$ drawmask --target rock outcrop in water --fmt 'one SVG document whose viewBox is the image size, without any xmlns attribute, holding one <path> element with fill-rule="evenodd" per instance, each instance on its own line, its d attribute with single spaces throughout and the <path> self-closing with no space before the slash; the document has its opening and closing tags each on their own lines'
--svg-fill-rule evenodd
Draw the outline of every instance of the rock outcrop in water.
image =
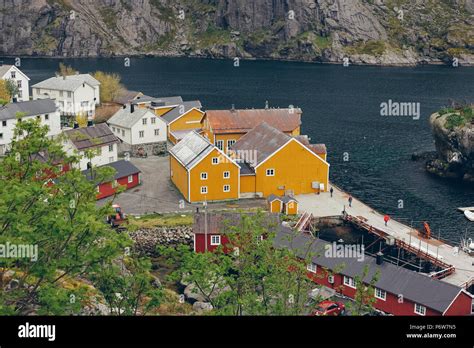
<svg viewBox="0 0 474 348">
<path fill-rule="evenodd" d="M 471 107 L 464 107 L 457 110 L 450 109 L 446 109 L 438 113 L 431 115 L 430 122 L 435 142 L 437 153 L 437 157 L 427 162 L 427 170 L 432 173 L 442 177 L 460 179 L 474 184 L 474 109 Z"/>
<path fill-rule="evenodd" d="M 474 65 L 474 0 L 395 1 L 385 0 L 198 0 L 0 0 L 0 55 L 28 55 L 70 57 L 87 57 L 121 55 L 129 56 L 146 54 L 164 56 L 236 57 L 282 59 L 323 62 L 340 62 L 345 56 L 355 63 L 386 64 L 410 64 L 448 62 L 457 57 L 461 65 Z"/>
</svg>

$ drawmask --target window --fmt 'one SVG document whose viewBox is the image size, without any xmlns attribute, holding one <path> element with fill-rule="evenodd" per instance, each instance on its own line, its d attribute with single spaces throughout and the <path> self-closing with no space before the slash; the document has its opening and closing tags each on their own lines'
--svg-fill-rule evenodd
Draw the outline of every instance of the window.
<svg viewBox="0 0 474 348">
<path fill-rule="evenodd" d="M 230 192 L 230 185 L 224 185 L 223 188 L 223 192 Z"/>
<path fill-rule="evenodd" d="M 17 72 L 13 71 L 11 73 L 11 78 L 14 79 L 16 78 L 16 73 Z"/>
<path fill-rule="evenodd" d="M 211 235 L 211 245 L 215 246 L 217 245 L 221 245 L 221 236 L 219 235 Z"/>
<path fill-rule="evenodd" d="M 44 118 L 45 116 L 45 120 L 49 120 L 49 115 L 47 114 L 45 114 Z"/>
<path fill-rule="evenodd" d="M 112 127 L 113 132 L 116 132 L 116 128 L 114 127 Z"/>
<path fill-rule="evenodd" d="M 18 98 L 22 98 L 22 94 L 23 95 L 21 90 L 19 90 L 18 93 Z"/>
<path fill-rule="evenodd" d="M 218 149 L 223 150 L 224 142 L 223 140 L 217 140 L 215 146 L 216 144 L 216 146 Z"/>
<path fill-rule="evenodd" d="M 122 136 L 125 136 L 125 130 L 122 130 Z"/>
<path fill-rule="evenodd" d="M 70 98 L 72 97 L 72 92 L 68 91 L 67 93 L 67 97 Z"/>
<path fill-rule="evenodd" d="M 113 157 L 109 157 L 109 163 L 115 162 L 114 161 L 114 157 L 112 156 Z"/>
<path fill-rule="evenodd" d="M 3 139 L 3 133 L 0 133 L 0 139 Z"/>
<path fill-rule="evenodd" d="M 20 88 L 22 87 L 22 82 L 23 81 L 19 80 L 17 82 L 17 87 Z"/>
<path fill-rule="evenodd" d="M 63 91 L 60 91 L 59 93 L 60 97 L 63 97 L 64 95 Z"/>
<path fill-rule="evenodd" d="M 207 180 L 208 178 L 208 174 L 206 172 L 202 172 L 201 174 L 200 172 L 200 176 L 201 180 Z"/>
<path fill-rule="evenodd" d="M 159 136 L 160 134 L 159 130 L 160 131 L 159 129 L 155 129 L 154 132 L 155 136 Z"/>
<path fill-rule="evenodd" d="M 127 182 L 128 180 L 128 183 L 132 183 L 133 181 L 133 175 L 129 175 L 128 178 Z"/>
<path fill-rule="evenodd" d="M 206 194 L 208 193 L 208 189 L 207 186 L 202 186 L 200 189 L 201 194 Z"/>
<path fill-rule="evenodd" d="M 267 169 L 266 172 L 266 176 L 274 176 L 275 174 L 275 170 L 273 169 Z"/>
<path fill-rule="evenodd" d="M 386 291 L 382 290 L 378 288 L 375 288 L 375 296 L 377 299 L 384 300 L 385 302 L 386 298 Z"/>
<path fill-rule="evenodd" d="M 142 120 L 142 124 L 145 125 L 147 124 L 147 118 L 143 118 Z"/>
<path fill-rule="evenodd" d="M 112 152 L 114 149 L 114 144 L 111 144 L 107 147 L 109 148 L 109 152 Z"/>
<path fill-rule="evenodd" d="M 417 303 L 415 303 L 414 310 L 415 313 L 420 315 L 425 316 L 426 312 L 426 307 L 421 305 Z"/>
<path fill-rule="evenodd" d="M 151 117 L 151 124 L 156 124 L 156 117 Z"/>
<path fill-rule="evenodd" d="M 229 171 L 225 171 L 224 173 L 223 171 L 223 178 L 226 179 L 230 178 L 230 172 Z"/>
<path fill-rule="evenodd" d="M 311 263 L 307 265 L 307 270 L 312 273 L 317 273 L 317 265 L 313 263 Z"/>
<path fill-rule="evenodd" d="M 227 143 L 227 147 L 229 151 L 231 147 L 235 144 L 236 140 L 228 140 Z"/>
<path fill-rule="evenodd" d="M 7 121 L 2 121 L 2 125 L 3 127 L 7 126 Z"/>
<path fill-rule="evenodd" d="M 355 289 L 356 287 L 355 281 L 354 279 L 350 277 L 344 276 L 344 281 L 343 279 L 344 285 L 346 285 Z"/>
<path fill-rule="evenodd" d="M 217 157 L 213 157 L 212 160 L 212 164 L 215 165 L 219 163 L 219 158 Z"/>
<path fill-rule="evenodd" d="M 139 137 L 142 138 L 144 137 L 144 131 L 139 131 Z"/>
<path fill-rule="evenodd" d="M 112 185 L 113 188 L 117 188 L 118 184 L 118 181 L 117 180 L 113 180 Z"/>
</svg>

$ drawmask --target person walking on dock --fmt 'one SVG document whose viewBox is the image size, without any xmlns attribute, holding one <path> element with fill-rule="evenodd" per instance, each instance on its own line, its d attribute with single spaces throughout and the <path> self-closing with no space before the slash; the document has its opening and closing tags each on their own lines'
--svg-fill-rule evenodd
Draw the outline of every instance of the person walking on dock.
<svg viewBox="0 0 474 348">
<path fill-rule="evenodd" d="M 390 219 L 391 218 L 387 215 L 385 215 L 384 218 L 385 226 L 387 226 L 387 224 Z"/>
<path fill-rule="evenodd" d="M 332 199 L 333 195 L 334 190 L 332 186 L 330 189 L 330 196 Z"/>
<path fill-rule="evenodd" d="M 352 203 L 353 199 L 351 195 L 350 195 L 348 199 L 349 207 L 352 207 Z"/>
</svg>

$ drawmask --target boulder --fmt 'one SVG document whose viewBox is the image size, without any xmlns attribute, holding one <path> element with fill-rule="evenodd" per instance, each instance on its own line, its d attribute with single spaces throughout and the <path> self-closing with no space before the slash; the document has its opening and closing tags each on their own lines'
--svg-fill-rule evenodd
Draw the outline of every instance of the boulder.
<svg viewBox="0 0 474 348">
<path fill-rule="evenodd" d="M 193 305 L 193 309 L 196 313 L 201 314 L 207 312 L 209 312 L 213 310 L 213 307 L 211 303 L 206 302 L 196 301 Z"/>
</svg>

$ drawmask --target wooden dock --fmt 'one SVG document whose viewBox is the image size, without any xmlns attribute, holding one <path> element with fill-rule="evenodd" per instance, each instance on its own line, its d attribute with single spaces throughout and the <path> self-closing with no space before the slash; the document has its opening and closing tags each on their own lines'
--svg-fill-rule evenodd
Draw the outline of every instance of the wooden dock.
<svg viewBox="0 0 474 348">
<path fill-rule="evenodd" d="M 339 216 L 343 219 L 355 224 L 369 232 L 374 234 L 436 265 L 443 270 L 433 275 L 434 278 L 462 287 L 467 287 L 474 283 L 474 257 L 470 256 L 458 247 L 450 244 L 443 240 L 434 238 L 427 239 L 419 235 L 415 229 L 400 222 L 392 219 L 385 225 L 382 214 L 353 197 L 352 208 L 348 204 L 348 194 L 331 184 L 334 189 L 332 198 L 329 193 L 325 192 L 318 195 L 312 194 L 296 196 L 300 210 L 311 214 L 315 217 Z"/>
</svg>

